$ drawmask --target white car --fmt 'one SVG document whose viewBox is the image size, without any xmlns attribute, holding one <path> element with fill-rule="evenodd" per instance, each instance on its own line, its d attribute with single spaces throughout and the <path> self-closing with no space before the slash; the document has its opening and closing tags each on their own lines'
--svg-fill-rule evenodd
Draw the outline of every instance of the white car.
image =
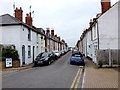
<svg viewBox="0 0 120 90">
<path fill-rule="evenodd" d="M 52 51 L 56 54 L 54 55 L 57 55 L 58 59 L 60 56 L 60 52 L 56 50 L 57 51 Z"/>
</svg>

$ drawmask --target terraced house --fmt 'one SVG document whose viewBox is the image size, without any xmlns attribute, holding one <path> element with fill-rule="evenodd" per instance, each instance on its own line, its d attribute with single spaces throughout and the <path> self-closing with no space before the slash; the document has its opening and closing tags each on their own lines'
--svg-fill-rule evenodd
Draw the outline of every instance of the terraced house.
<svg viewBox="0 0 120 90">
<path fill-rule="evenodd" d="M 105 61 L 103 62 L 109 65 L 114 64 L 118 64 L 118 59 L 117 57 L 119 56 L 117 51 L 115 50 L 118 50 L 118 42 L 120 37 L 119 37 L 118 33 L 119 33 L 118 29 L 119 23 L 118 24 L 120 9 L 120 1 L 119 1 L 112 6 L 111 7 L 111 3 L 110 0 L 101 0 L 101 13 L 97 14 L 95 18 L 91 19 L 89 25 L 90 25 L 88 29 L 84 30 L 84 32 L 83 32 L 77 45 L 79 50 L 84 54 L 85 54 L 85 56 L 89 57 L 94 61 L 92 62 L 98 63 L 98 59 L 102 60 L 100 61 L 107 60 Z M 101 56 L 100 58 L 98 57 Z M 113 49 L 113 53 L 112 51 Z M 102 53 L 99 53 L 100 52 Z"/>
<path fill-rule="evenodd" d="M 60 39 L 53 34 L 54 32 L 54 30 L 51 31 L 52 34 L 50 34 L 50 30 L 45 30 L 42 28 L 38 28 L 34 26 L 33 26 L 32 22 L 31 11 L 28 15 L 27 13 L 25 19 L 25 24 L 23 21 L 23 11 L 21 7 L 19 9 L 17 8 L 13 11 L 15 11 L 15 15 L 14 17 L 8 14 L 5 14 L 0 16 L 0 20 L 3 20 L 0 23 L 0 44 L 4 46 L 8 46 L 13 45 L 18 51 L 19 56 L 20 60 L 20 66 L 24 66 L 22 65 L 33 63 L 36 56 L 41 52 L 48 51 L 52 51 L 57 49 L 58 50 L 58 43 L 59 43 L 63 46 L 65 42 L 60 41 Z M 53 43 L 56 43 L 54 46 Z M 57 48 L 54 49 L 54 47 L 57 47 Z M 56 39 L 53 38 L 57 37 L 56 38 Z"/>
</svg>

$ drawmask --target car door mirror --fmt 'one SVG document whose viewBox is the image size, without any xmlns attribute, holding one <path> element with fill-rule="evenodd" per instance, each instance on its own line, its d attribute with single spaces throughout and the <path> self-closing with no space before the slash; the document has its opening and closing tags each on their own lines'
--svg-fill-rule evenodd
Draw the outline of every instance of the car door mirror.
<svg viewBox="0 0 120 90">
<path fill-rule="evenodd" d="M 53 54 L 49 54 L 50 58 L 52 55 Z"/>
</svg>

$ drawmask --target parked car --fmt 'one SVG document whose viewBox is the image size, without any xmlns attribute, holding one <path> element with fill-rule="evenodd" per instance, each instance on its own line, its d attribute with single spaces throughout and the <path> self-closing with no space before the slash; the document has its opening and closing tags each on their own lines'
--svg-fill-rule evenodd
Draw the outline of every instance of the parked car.
<svg viewBox="0 0 120 90">
<path fill-rule="evenodd" d="M 58 58 L 58 56 L 54 53 L 56 52 L 48 52 L 52 54 L 51 55 L 54 59 L 55 60 L 59 59 Z"/>
<path fill-rule="evenodd" d="M 53 53 L 58 57 L 56 58 L 60 58 L 61 53 L 60 52 L 56 50 L 57 51 L 53 51 Z"/>
<path fill-rule="evenodd" d="M 79 50 L 73 49 L 72 52 L 73 53 Z"/>
<path fill-rule="evenodd" d="M 47 65 L 49 65 L 56 59 L 54 54 L 51 52 L 43 52 L 39 54 L 36 58 L 34 62 L 34 66 L 46 64 Z"/>
<path fill-rule="evenodd" d="M 68 51 L 67 49 L 63 50 L 65 51 L 65 54 L 69 52 Z"/>
<path fill-rule="evenodd" d="M 83 55 L 78 51 L 74 51 L 71 56 L 70 60 L 70 64 L 76 64 L 83 65 L 84 67 L 85 64 Z"/>
<path fill-rule="evenodd" d="M 65 51 L 64 50 L 61 51 L 62 53 L 63 56 L 65 53 Z"/>
<path fill-rule="evenodd" d="M 60 52 L 60 56 L 64 56 L 62 55 L 64 54 L 62 50 L 60 51 L 58 52 Z"/>
</svg>

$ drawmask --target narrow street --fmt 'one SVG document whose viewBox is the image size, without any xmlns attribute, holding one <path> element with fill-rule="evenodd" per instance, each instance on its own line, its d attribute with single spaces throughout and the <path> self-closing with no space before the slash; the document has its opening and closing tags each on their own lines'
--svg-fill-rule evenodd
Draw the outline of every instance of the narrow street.
<svg viewBox="0 0 120 90">
<path fill-rule="evenodd" d="M 113 89 L 117 90 L 120 89 L 119 81 L 120 67 L 120 35 L 119 27 L 120 25 L 120 0 L 92 0 L 88 2 L 88 0 L 35 0 L 4 0 L 0 0 L 1 5 L 0 6 L 1 10 L 0 11 L 0 68 L 1 79 L 0 86 L 3 90 L 22 90 L 26 89 L 31 90 L 37 89 L 38 90 L 48 89 L 52 90 L 61 89 L 69 90 L 100 89 L 106 89 L 110 90 Z"/>
<path fill-rule="evenodd" d="M 12 74 L 4 75 L 3 74 L 2 80 L 2 84 L 3 88 L 79 88 L 83 86 L 81 86 L 82 84 L 82 79 L 81 75 L 82 77 L 83 66 L 71 65 L 69 63 L 70 58 L 71 54 L 71 52 L 68 52 L 67 54 L 63 56 L 59 59 L 52 63 L 51 65 L 47 66 L 40 66 L 24 70 L 17 72 L 13 72 Z"/>
</svg>

